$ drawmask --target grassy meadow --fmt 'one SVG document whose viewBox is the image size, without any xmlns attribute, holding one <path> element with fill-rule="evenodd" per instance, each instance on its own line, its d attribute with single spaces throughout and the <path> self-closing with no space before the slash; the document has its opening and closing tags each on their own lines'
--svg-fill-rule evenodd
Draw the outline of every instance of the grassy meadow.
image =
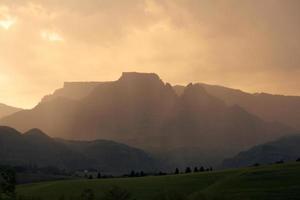
<svg viewBox="0 0 300 200">
<path fill-rule="evenodd" d="M 252 200 L 264 200 L 269 199 L 275 200 L 279 199 L 290 200 L 300 199 L 300 163 L 289 163 L 285 164 L 276 164 L 257 167 L 219 171 L 175 175 L 159 176 L 152 176 L 136 178 L 122 178 L 83 180 L 69 180 L 20 185 L 17 188 L 17 194 L 26 197 L 37 197 L 44 200 L 67 199 L 78 199 L 84 189 L 93 189 L 96 199 L 101 199 L 105 192 L 113 186 L 118 186 L 127 190 L 132 194 L 133 199 L 140 200 L 169 199 L 192 199 L 199 200 L 204 199 L 211 200 L 209 199 Z"/>
</svg>

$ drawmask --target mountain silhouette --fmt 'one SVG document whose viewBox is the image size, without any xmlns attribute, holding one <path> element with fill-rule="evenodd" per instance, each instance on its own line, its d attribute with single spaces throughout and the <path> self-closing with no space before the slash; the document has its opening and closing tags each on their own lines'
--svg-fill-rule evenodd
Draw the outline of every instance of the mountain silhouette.
<svg viewBox="0 0 300 200">
<path fill-rule="evenodd" d="M 22 110 L 23 109 L 17 108 L 3 104 L 0 103 L 0 119 L 6 116 L 8 116 L 12 114 Z"/>
<path fill-rule="evenodd" d="M 71 141 L 59 139 L 55 139 L 48 136 L 39 129 L 33 129 L 23 134 L 9 127 L 0 127 L 0 164 L 3 165 L 22 166 L 55 167 L 62 169 L 72 170 L 95 169 L 106 173 L 117 174 L 128 173 L 132 170 L 140 170 L 151 171 L 155 170 L 157 162 L 148 154 L 138 149 L 123 144 L 105 140 L 87 141 Z"/>
<path fill-rule="evenodd" d="M 248 112 L 253 114 L 257 116 L 266 121 L 273 122 L 279 122 L 296 129 L 300 131 L 300 114 L 299 110 L 300 104 L 300 96 L 293 96 L 275 95 L 264 93 L 258 93 L 252 94 L 244 92 L 240 90 L 228 88 L 221 86 L 199 83 L 208 93 L 224 101 L 228 106 L 239 105 Z M 185 86 L 174 86 L 174 89 L 178 95 L 183 93 Z"/>
<path fill-rule="evenodd" d="M 225 159 L 223 163 L 223 167 L 227 168 L 244 167 L 251 166 L 255 164 L 269 164 L 274 163 L 280 161 L 295 161 L 300 158 L 300 135 L 293 135 L 291 136 L 287 136 L 271 142 L 253 147 L 246 151 L 241 152 L 237 155 L 229 159 Z"/>
<path fill-rule="evenodd" d="M 254 145 L 260 144 L 294 132 L 291 128 L 277 123 L 267 122 L 248 112 L 240 106 L 234 105 L 227 105 L 223 100 L 212 95 L 202 86 L 198 84 L 191 84 L 183 88 L 182 94 L 178 95 L 170 84 L 166 84 L 155 74 L 128 72 L 123 74 L 117 81 L 97 83 L 83 83 L 81 87 L 79 83 L 71 83 L 65 84 L 66 89 L 60 89 L 40 102 L 36 107 L 31 110 L 18 112 L 1 120 L 1 124 L 12 126 L 23 132 L 34 127 L 44 130 L 52 137 L 60 137 L 68 139 L 82 139 L 87 140 L 101 139 L 112 140 L 140 148 L 164 157 L 167 151 L 170 155 L 184 148 L 184 152 L 193 152 L 199 161 L 205 161 L 198 157 L 205 152 L 204 158 L 213 157 L 220 160 L 227 156 L 231 156 Z M 193 155 L 186 155 L 192 159 Z M 79 87 L 77 93 L 75 87 Z"/>
</svg>

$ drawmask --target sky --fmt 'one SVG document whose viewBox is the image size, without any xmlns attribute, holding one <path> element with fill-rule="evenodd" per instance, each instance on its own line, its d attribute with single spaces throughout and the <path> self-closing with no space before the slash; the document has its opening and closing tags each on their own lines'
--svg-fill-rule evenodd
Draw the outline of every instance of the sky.
<svg viewBox="0 0 300 200">
<path fill-rule="evenodd" d="M 300 95 L 300 0 L 83 0 L 0 0 L 0 102 L 25 108 L 30 108 L 36 105 L 44 95 L 51 93 L 56 89 L 62 87 L 64 81 L 98 81 L 117 80 L 123 71 L 155 72 L 166 82 L 173 84 L 187 84 L 191 82 L 203 82 L 237 88 L 250 92 L 265 92 L 277 94 Z"/>
</svg>

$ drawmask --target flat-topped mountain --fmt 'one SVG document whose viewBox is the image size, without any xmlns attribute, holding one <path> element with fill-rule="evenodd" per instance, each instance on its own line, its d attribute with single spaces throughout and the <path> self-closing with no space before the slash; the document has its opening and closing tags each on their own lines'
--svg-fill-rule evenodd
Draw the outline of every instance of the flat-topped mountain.
<svg viewBox="0 0 300 200">
<path fill-rule="evenodd" d="M 128 173 L 132 170 L 142 170 L 151 172 L 155 170 L 157 162 L 148 154 L 141 150 L 128 146 L 127 145 L 106 140 L 84 141 L 71 141 L 58 139 L 54 139 L 48 136 L 39 129 L 33 129 L 23 134 L 9 127 L 0 127 L 0 165 L 25 166 L 52 167 L 56 167 L 62 169 L 73 170 L 96 169 L 106 173 L 117 174 Z"/>
<path fill-rule="evenodd" d="M 50 95 L 46 95 L 42 100 L 42 102 L 45 101 L 49 101 L 54 99 L 58 97 L 64 97 L 75 100 L 80 100 L 89 95 L 97 86 L 102 85 L 109 84 L 112 82 L 65 82 L 63 88 L 57 89 L 54 93 Z M 138 81 L 158 81 L 163 82 L 159 79 L 158 75 L 154 74 L 130 72 L 124 72 L 119 80 L 120 81 L 124 82 L 129 81 L 137 82 Z"/>
<path fill-rule="evenodd" d="M 246 111 L 243 107 L 228 105 L 221 99 L 207 92 L 203 86 L 196 84 L 189 84 L 183 91 L 181 95 L 176 94 L 172 86 L 163 82 L 156 74 L 138 73 L 123 73 L 120 79 L 110 82 L 84 84 L 80 86 L 77 93 L 75 87 L 78 83 L 73 84 L 73 90 L 68 86 L 54 93 L 48 100 L 44 101 L 31 110 L 19 112 L 1 120 L 1 124 L 8 125 L 23 131 L 36 127 L 46 131 L 51 136 L 72 139 L 106 139 L 121 142 L 159 154 L 166 152 L 178 152 L 178 149 L 185 149 L 189 148 L 198 149 L 195 156 L 200 153 L 206 152 L 206 154 L 213 155 L 218 151 L 220 159 L 246 149 L 254 145 L 263 143 L 295 131 L 278 123 L 265 122 L 258 117 Z M 191 152 L 186 150 L 183 152 Z"/>
<path fill-rule="evenodd" d="M 225 87 L 221 86 L 199 83 L 209 94 L 220 99 L 230 106 L 236 105 L 240 106 L 247 111 L 261 118 L 266 121 L 272 122 L 276 121 L 287 125 L 296 129 L 300 130 L 300 113 L 298 108 L 300 107 L 300 97 L 294 96 L 275 95 L 264 93 L 258 93 L 252 94 L 244 92 L 240 90 Z M 112 82 L 66 82 L 63 88 L 56 90 L 54 94 L 45 96 L 42 101 L 46 101 L 54 98 L 61 97 L 65 97 L 71 99 L 78 100 L 82 99 L 90 94 L 98 85 L 103 84 L 109 84 Z M 183 93 L 185 86 L 177 86 L 179 85 L 173 87 L 177 95 L 181 95 Z M 142 77 L 140 73 L 132 73 L 123 73 L 122 78 L 132 76 L 137 76 Z M 153 74 L 152 79 L 158 78 L 158 76 Z M 17 111 L 14 111 L 4 115 L 7 116 Z M 1 111 L 0 113 L 0 119 L 1 117 Z"/>
<path fill-rule="evenodd" d="M 12 114 L 22 110 L 22 109 L 10 106 L 3 104 L 0 103 L 0 119 L 4 117 Z"/>
</svg>

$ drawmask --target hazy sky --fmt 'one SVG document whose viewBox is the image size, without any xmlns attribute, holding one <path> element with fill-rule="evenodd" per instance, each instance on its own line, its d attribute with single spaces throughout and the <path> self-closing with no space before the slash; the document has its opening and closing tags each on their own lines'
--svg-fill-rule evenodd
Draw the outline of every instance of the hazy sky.
<svg viewBox="0 0 300 200">
<path fill-rule="evenodd" d="M 27 0 L 0 0 L 0 102 L 23 107 L 31 107 L 38 103 L 41 97 L 62 86 L 64 81 L 97 81 L 117 79 L 123 71 L 157 72 L 163 80 L 175 84 L 185 84 L 191 82 L 203 82 L 228 86 L 252 92 L 265 92 L 295 95 L 300 95 L 300 0 L 294 0 Z"/>
</svg>

